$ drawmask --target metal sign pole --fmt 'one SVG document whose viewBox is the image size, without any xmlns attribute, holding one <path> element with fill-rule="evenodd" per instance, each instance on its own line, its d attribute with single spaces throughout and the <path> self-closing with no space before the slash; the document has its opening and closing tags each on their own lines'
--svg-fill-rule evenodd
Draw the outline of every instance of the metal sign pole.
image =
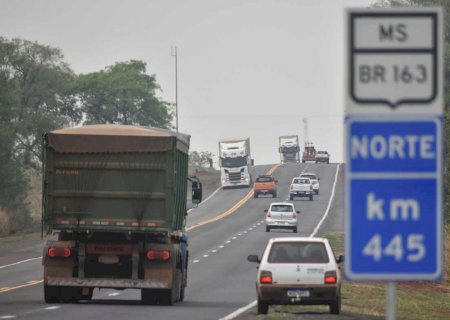
<svg viewBox="0 0 450 320">
<path fill-rule="evenodd" d="M 387 299 L 386 304 L 386 320 L 395 320 L 396 318 L 396 282 L 388 282 L 386 288 L 386 295 Z"/>
</svg>

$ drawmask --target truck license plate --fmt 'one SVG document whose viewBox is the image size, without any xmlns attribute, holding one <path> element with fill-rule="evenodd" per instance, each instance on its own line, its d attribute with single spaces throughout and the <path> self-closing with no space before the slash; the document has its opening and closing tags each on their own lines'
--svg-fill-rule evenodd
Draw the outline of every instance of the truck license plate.
<svg viewBox="0 0 450 320">
<path fill-rule="evenodd" d="M 308 290 L 288 290 L 287 292 L 287 296 L 290 297 L 309 297 L 310 295 L 310 291 Z"/>
</svg>

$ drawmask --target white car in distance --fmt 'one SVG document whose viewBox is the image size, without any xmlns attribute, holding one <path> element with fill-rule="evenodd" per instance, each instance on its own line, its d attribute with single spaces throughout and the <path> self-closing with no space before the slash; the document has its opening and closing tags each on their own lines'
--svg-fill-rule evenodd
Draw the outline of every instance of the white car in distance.
<svg viewBox="0 0 450 320">
<path fill-rule="evenodd" d="M 293 178 L 292 182 L 290 186 L 289 197 L 290 200 L 294 200 L 295 197 L 307 197 L 311 202 L 313 199 L 314 193 L 313 186 L 309 178 L 301 177 L 296 177 L 298 178 Z"/>
<path fill-rule="evenodd" d="M 312 184 L 313 188 L 315 194 L 319 194 L 319 189 L 320 185 L 319 184 L 319 180 L 320 180 L 315 173 L 302 173 L 301 175 L 300 173 L 300 177 L 305 178 L 309 178 Z"/>
<path fill-rule="evenodd" d="M 248 261 L 259 263 L 256 282 L 257 304 L 257 314 L 267 314 L 270 305 L 328 305 L 330 313 L 339 315 L 341 308 L 341 274 L 339 265 L 343 260 L 342 256 L 336 259 L 327 238 L 303 237 L 270 238 L 261 259 L 256 255 L 248 255 Z"/>
<path fill-rule="evenodd" d="M 271 203 L 269 209 L 264 210 L 266 214 L 265 225 L 266 223 L 266 232 L 270 232 L 271 229 L 279 228 L 284 229 L 291 229 L 295 233 L 297 233 L 297 218 L 300 211 L 296 210 L 294 205 L 291 203 L 280 203 Z"/>
</svg>

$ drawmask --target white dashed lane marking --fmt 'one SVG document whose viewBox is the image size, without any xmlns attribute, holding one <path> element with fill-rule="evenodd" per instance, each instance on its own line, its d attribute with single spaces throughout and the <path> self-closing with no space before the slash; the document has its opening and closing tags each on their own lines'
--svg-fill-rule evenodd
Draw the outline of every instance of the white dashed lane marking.
<svg viewBox="0 0 450 320">
<path fill-rule="evenodd" d="M 194 260 L 193 260 L 191 264 L 198 263 L 203 258 L 205 259 L 209 257 L 211 253 L 216 253 L 221 249 L 223 249 L 226 245 L 231 243 L 232 241 L 237 239 L 237 237 L 239 237 L 249 233 L 251 231 L 256 230 L 257 226 L 260 226 L 264 221 L 264 220 L 257 223 L 251 227 L 245 230 L 238 233 L 237 235 L 233 236 L 220 245 L 211 249 L 206 251 L 201 257 Z"/>
</svg>

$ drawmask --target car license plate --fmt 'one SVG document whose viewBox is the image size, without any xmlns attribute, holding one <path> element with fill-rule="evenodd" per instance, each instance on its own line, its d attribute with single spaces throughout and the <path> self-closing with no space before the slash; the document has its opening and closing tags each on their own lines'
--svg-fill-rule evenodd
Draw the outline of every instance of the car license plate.
<svg viewBox="0 0 450 320">
<path fill-rule="evenodd" d="M 290 297 L 309 297 L 310 295 L 310 291 L 308 290 L 288 290 L 287 292 L 287 296 Z"/>
</svg>

